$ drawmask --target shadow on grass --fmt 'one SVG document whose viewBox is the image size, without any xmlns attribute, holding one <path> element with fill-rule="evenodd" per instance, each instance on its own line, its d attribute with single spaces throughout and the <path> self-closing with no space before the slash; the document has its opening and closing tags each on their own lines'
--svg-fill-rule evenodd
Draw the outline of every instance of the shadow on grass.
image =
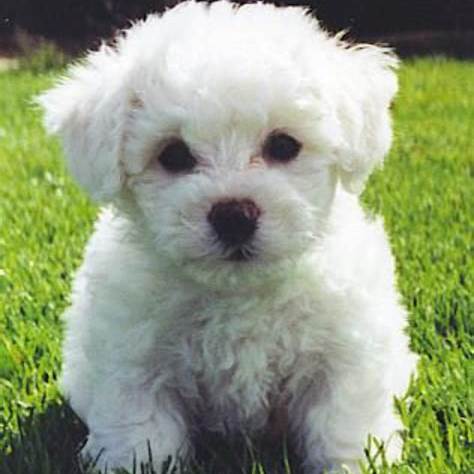
<svg viewBox="0 0 474 474">
<path fill-rule="evenodd" d="M 5 474 L 78 474 L 83 472 L 79 466 L 77 454 L 87 433 L 86 428 L 68 406 L 59 402 L 51 405 L 42 413 L 32 413 L 26 417 L 19 420 L 19 434 L 4 433 L 12 438 L 5 443 L 11 447 L 10 452 L 0 454 L 0 473 Z"/>
<path fill-rule="evenodd" d="M 232 440 L 224 439 L 217 434 L 207 433 L 193 443 L 196 448 L 196 458 L 189 473 L 208 474 L 300 474 L 301 470 L 295 468 L 298 464 L 292 450 L 283 439 L 274 439 L 268 440 L 263 437 L 252 441 L 241 438 Z"/>
<path fill-rule="evenodd" d="M 85 441 L 88 430 L 67 405 L 59 402 L 49 406 L 42 414 L 33 413 L 19 421 L 19 433 L 6 435 L 12 438 L 5 443 L 12 447 L 8 453 L 0 454 L 0 473 L 5 474 L 88 474 L 93 472 L 92 468 L 79 464 L 78 453 Z M 244 439 L 225 440 L 220 436 L 209 433 L 199 435 L 194 441 L 196 456 L 191 464 L 182 468 L 182 474 L 299 474 L 299 470 L 295 468 L 294 456 L 288 453 L 284 440 L 256 440 L 252 445 Z M 155 470 L 141 466 L 134 470 L 135 474 L 159 474 Z"/>
</svg>

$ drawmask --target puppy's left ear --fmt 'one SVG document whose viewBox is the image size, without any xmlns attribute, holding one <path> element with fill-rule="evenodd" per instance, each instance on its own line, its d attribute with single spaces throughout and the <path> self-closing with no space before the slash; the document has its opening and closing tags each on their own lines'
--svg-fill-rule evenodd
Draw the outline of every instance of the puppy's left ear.
<svg viewBox="0 0 474 474">
<path fill-rule="evenodd" d="M 338 120 L 343 141 L 336 151 L 340 178 L 343 185 L 350 192 L 358 193 L 362 191 L 367 178 L 375 166 L 381 164 L 390 147 L 392 136 L 390 113 L 390 105 L 398 89 L 398 83 L 395 71 L 398 65 L 398 59 L 389 49 L 368 45 L 349 47 L 339 42 L 339 52 L 344 56 L 339 65 L 339 77 L 335 79 L 339 87 L 338 102 L 336 109 L 336 115 Z"/>
<path fill-rule="evenodd" d="M 62 140 L 67 160 L 72 174 L 95 200 L 110 201 L 120 190 L 123 177 L 121 167 L 121 148 L 128 96 L 125 90 L 124 68 L 121 67 L 119 53 L 104 45 L 99 51 L 89 54 L 85 61 L 71 68 L 67 76 L 54 87 L 37 98 L 37 102 L 45 111 L 45 126 L 49 132 L 59 135 Z"/>
</svg>

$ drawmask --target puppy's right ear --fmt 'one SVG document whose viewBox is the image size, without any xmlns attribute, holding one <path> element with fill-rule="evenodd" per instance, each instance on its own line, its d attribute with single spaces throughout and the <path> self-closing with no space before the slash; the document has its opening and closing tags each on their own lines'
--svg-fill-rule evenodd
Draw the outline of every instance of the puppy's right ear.
<svg viewBox="0 0 474 474">
<path fill-rule="evenodd" d="M 58 135 L 62 140 L 67 160 L 72 174 L 94 199 L 106 201 L 111 199 L 120 191 L 123 179 L 121 167 L 121 144 L 128 100 L 124 75 L 125 71 L 120 62 L 119 53 L 104 45 L 99 51 L 89 54 L 85 61 L 72 67 L 66 76 L 54 87 L 37 98 L 37 102 L 45 111 L 45 125 L 48 131 Z"/>
</svg>

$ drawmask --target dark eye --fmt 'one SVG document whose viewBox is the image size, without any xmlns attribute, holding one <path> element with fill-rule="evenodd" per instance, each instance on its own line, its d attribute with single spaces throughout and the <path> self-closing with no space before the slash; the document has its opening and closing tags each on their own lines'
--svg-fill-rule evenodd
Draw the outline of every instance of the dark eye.
<svg viewBox="0 0 474 474">
<path fill-rule="evenodd" d="M 165 147 L 159 156 L 158 160 L 165 170 L 171 173 L 177 173 L 189 171 L 196 165 L 196 160 L 186 144 L 181 139 L 170 143 Z"/>
<path fill-rule="evenodd" d="M 287 134 L 282 132 L 274 132 L 268 136 L 263 146 L 263 157 L 268 160 L 285 163 L 290 161 L 297 157 L 302 147 L 301 143 L 294 138 Z"/>
</svg>

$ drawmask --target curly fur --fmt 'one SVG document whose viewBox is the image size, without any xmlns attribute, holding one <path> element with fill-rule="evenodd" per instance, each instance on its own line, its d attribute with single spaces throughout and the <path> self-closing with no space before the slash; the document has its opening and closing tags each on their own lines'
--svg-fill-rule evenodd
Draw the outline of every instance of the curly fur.
<svg viewBox="0 0 474 474">
<path fill-rule="evenodd" d="M 83 455 L 99 457 L 99 467 L 129 467 L 134 459 L 147 460 L 149 441 L 157 467 L 169 456 L 182 457 L 192 454 L 191 435 L 202 428 L 227 435 L 235 433 L 264 434 L 274 409 L 286 412 L 288 433 L 294 440 L 308 473 L 348 466 L 355 471 L 369 433 L 385 441 L 390 459 L 397 459 L 401 448 L 396 432 L 402 427 L 394 412 L 393 397 L 404 395 L 415 363 L 404 332 L 407 318 L 395 286 L 393 260 L 381 220 L 365 216 L 357 197 L 373 167 L 381 163 L 392 141 L 388 107 L 397 89 L 395 57 L 385 49 L 369 45 L 351 46 L 325 32 L 304 9 L 255 4 L 238 7 L 222 1 L 210 5 L 186 2 L 160 15 L 151 15 L 123 33 L 112 47 L 104 46 L 71 69 L 67 77 L 40 98 L 49 130 L 61 136 L 72 174 L 93 197 L 105 203 L 74 284 L 72 307 L 67 311 L 62 386 L 73 408 L 91 430 Z M 251 250 L 257 257 L 245 262 L 228 261 L 206 218 L 213 203 L 223 199 L 253 199 L 263 211 Z M 304 144 L 297 159 L 287 164 L 271 164 L 260 156 L 263 139 L 274 130 L 285 130 Z M 199 161 L 193 172 L 172 176 L 155 159 L 172 136 L 183 138 Z"/>
</svg>

